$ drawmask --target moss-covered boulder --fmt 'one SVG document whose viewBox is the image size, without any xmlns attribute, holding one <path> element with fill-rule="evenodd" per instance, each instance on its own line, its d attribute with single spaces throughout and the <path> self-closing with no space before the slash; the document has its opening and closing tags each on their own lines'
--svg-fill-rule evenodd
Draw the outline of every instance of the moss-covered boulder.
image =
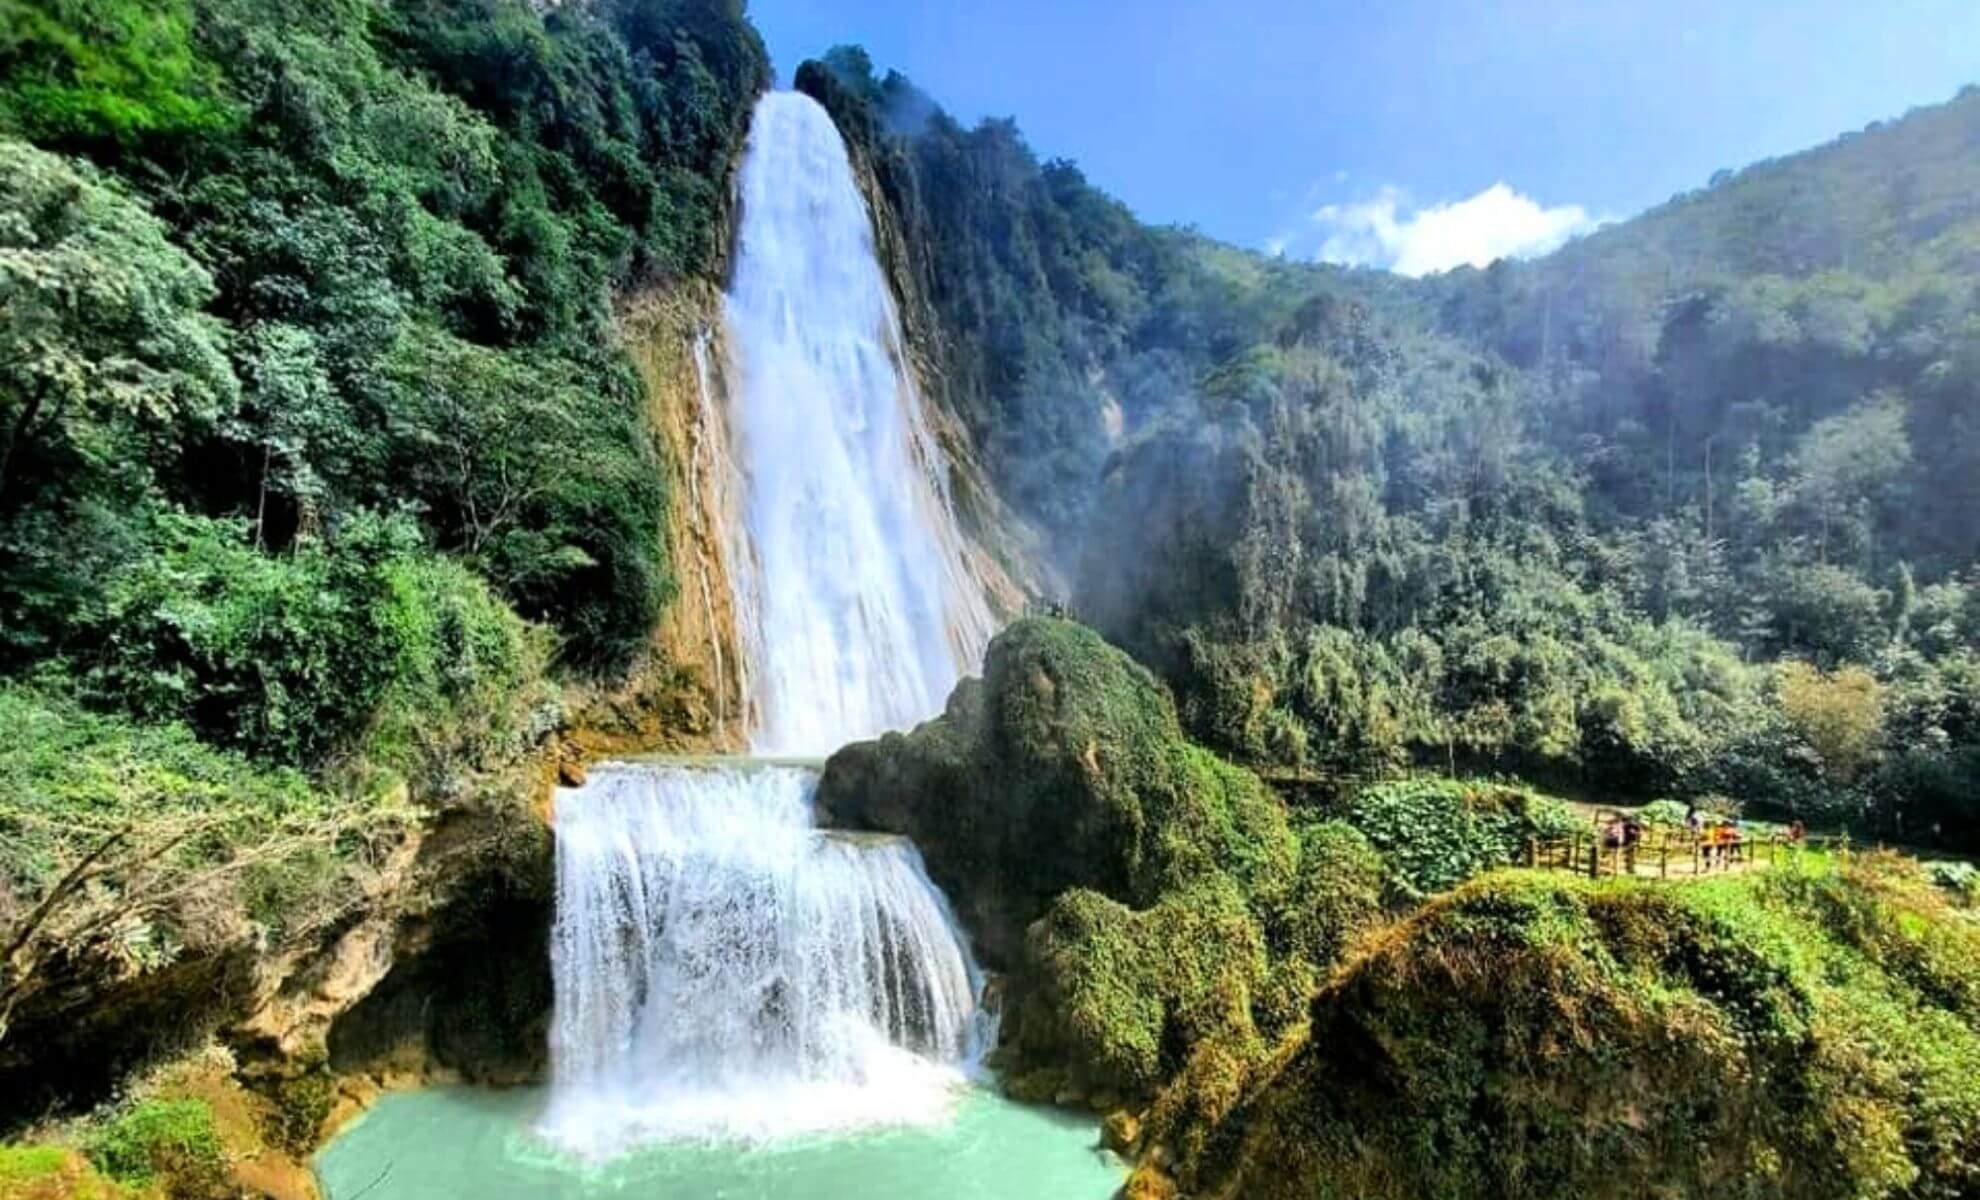
<svg viewBox="0 0 1980 1200">
<path fill-rule="evenodd" d="M 1194 1129 L 1170 1175 L 1187 1196 L 1274 1198 L 1673 1197 L 1967 1197 L 1980 1188 L 1980 927 L 1946 907 L 1912 867 L 1877 861 L 1688 885 L 1585 881 L 1515 872 L 1488 876 L 1432 903 L 1377 942 L 1316 996 L 1309 1026 L 1241 1084 L 1244 1096 L 1213 1125 Z"/>
<path fill-rule="evenodd" d="M 60 1145 L 42 1144 L 38 1145 L 0 1145 L 0 1196 L 12 1200 L 125 1200 L 131 1192 L 101 1175 L 79 1151 Z"/>
<path fill-rule="evenodd" d="M 1283 891 L 1297 862 L 1297 846 L 1282 806 L 1254 777 L 1186 741 L 1167 691 L 1144 669 L 1082 625 L 1035 617 L 1010 626 L 990 646 L 983 678 L 959 685 L 942 716 L 912 731 L 850 746 L 831 757 L 818 790 L 820 808 L 829 824 L 907 834 L 920 846 L 933 876 L 961 907 L 987 961 L 1005 967 L 1018 958 L 1025 928 L 1063 891 L 1084 887 L 1135 907 L 1149 907 L 1170 891 L 1215 875 L 1229 875 L 1249 894 Z"/>
<path fill-rule="evenodd" d="M 1043 618 L 1020 621 L 992 642 L 983 678 L 959 686 L 943 715 L 915 730 L 848 747 L 831 758 L 818 795 L 827 823 L 910 835 L 922 849 L 932 875 L 951 897 L 988 963 L 1011 973 L 1003 1055 L 1018 1092 L 1044 1098 L 1149 1097 L 1208 1042 L 1249 1061 L 1304 1012 L 1306 998 L 1352 931 L 1380 910 L 1382 877 L 1379 858 L 1360 834 L 1337 824 L 1297 830 L 1283 805 L 1255 776 L 1188 742 L 1166 690 L 1146 671 L 1084 626 Z"/>
</svg>

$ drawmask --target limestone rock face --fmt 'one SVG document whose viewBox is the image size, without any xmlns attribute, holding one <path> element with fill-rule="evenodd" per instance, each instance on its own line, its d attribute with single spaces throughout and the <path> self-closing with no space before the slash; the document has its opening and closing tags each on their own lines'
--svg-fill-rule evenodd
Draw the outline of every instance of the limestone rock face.
<svg viewBox="0 0 1980 1200">
<path fill-rule="evenodd" d="M 162 968 L 109 975 L 98 961 L 58 964 L 65 986 L 43 989 L 17 1010 L 0 1048 L 0 1122 L 29 1120 L 46 1111 L 82 1108 L 103 1100 L 130 1071 L 216 1039 L 234 1052 L 242 1080 L 274 1090 L 329 1065 L 344 1072 L 516 1082 L 539 1077 L 547 1056 L 546 1030 L 550 999 L 548 940 L 555 884 L 550 834 L 522 798 L 507 795 L 497 804 L 445 814 L 381 847 L 374 865 L 351 876 L 349 901 L 325 927 L 270 948 L 244 920 L 207 930 L 201 943 Z"/>
</svg>

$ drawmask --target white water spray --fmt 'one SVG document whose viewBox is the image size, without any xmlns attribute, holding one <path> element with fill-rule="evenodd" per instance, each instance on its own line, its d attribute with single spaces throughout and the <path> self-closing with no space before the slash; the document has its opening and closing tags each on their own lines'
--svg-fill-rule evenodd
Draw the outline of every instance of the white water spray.
<svg viewBox="0 0 1980 1200">
<path fill-rule="evenodd" d="M 825 110 L 800 93 L 772 93 L 756 107 L 741 175 L 742 214 L 734 279 L 725 305 L 737 382 L 731 423 L 744 477 L 744 510 L 754 569 L 738 573 L 738 606 L 752 664 L 753 746 L 762 754 L 828 754 L 844 743 L 910 725 L 937 712 L 961 675 L 978 664 L 993 628 L 988 604 L 971 574 L 947 490 L 945 461 L 932 437 L 905 361 L 904 340 L 889 287 L 877 259 L 872 227 L 843 142 Z"/>
<path fill-rule="evenodd" d="M 810 827 L 810 800 L 816 772 L 789 766 L 655 767 L 628 764 L 602 768 L 585 789 L 560 796 L 558 818 L 558 913 L 552 941 L 557 1000 L 552 1036 L 555 1077 L 546 1130 L 563 1145 L 595 1155 L 654 1138 L 767 1138 L 872 1124 L 915 1122 L 937 1116 L 980 1039 L 977 970 L 955 935 L 953 916 L 905 839 L 833 834 Z"/>
<path fill-rule="evenodd" d="M 553 942 L 553 1090 L 545 1131 L 576 1151 L 601 1155 L 650 1138 L 763 1139 L 830 1129 L 938 1119 L 982 1039 L 978 973 L 945 902 L 907 841 L 833 834 L 811 826 L 816 770 L 763 763 L 721 766 L 610 766 L 557 798 L 558 906 Z M 758 754 L 815 754 L 935 715 L 959 677 L 979 663 L 993 623 L 948 499 L 945 464 L 906 368 L 901 330 L 844 144 L 823 109 L 799 94 L 770 94 L 757 104 L 741 176 L 742 217 L 734 278 L 725 309 L 732 370 L 729 421 L 744 518 L 729 548 L 752 747 Z"/>
</svg>

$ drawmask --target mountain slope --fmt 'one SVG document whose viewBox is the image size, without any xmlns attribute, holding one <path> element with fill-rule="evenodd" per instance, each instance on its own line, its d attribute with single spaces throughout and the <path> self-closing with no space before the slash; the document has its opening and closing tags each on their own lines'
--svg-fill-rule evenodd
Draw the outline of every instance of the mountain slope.
<svg viewBox="0 0 1980 1200">
<path fill-rule="evenodd" d="M 878 76 L 857 48 L 841 48 L 798 72 L 858 147 L 908 248 L 895 273 L 919 299 L 939 397 L 969 425 L 1004 496 L 1051 533 L 1078 612 L 1165 676 L 1193 733 L 1250 762 L 1363 774 L 1418 762 L 1520 771 L 1603 796 L 1722 791 L 1756 803 L 1972 837 L 1971 809 L 1959 796 L 1980 756 L 1974 642 L 1980 616 L 1968 570 L 1980 556 L 1980 324 L 1968 245 L 1975 225 L 1970 177 L 1980 94 L 1737 176 L 1542 259 L 1419 281 L 1266 259 L 1180 230 L 1147 228 L 1064 161 L 1039 162 L 1009 121 L 964 129 L 901 75 Z M 1869 749 L 1825 743 L 1823 711 L 1854 706 Z"/>
</svg>

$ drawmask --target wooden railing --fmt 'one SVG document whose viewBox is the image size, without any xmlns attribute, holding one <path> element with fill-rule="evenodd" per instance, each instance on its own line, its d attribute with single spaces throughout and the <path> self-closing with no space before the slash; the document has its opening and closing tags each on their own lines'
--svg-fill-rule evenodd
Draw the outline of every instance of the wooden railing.
<svg viewBox="0 0 1980 1200">
<path fill-rule="evenodd" d="M 1727 843 L 1682 827 L 1646 827 L 1633 845 L 1595 828 L 1558 838 L 1529 840 L 1524 865 L 1530 868 L 1562 870 L 1593 877 L 1628 875 L 1655 878 L 1691 878 L 1790 861 L 1809 851 L 1840 845 L 1846 852 L 1848 841 L 1815 836 L 1794 837 L 1777 831 L 1743 835 L 1738 841 Z"/>
</svg>

